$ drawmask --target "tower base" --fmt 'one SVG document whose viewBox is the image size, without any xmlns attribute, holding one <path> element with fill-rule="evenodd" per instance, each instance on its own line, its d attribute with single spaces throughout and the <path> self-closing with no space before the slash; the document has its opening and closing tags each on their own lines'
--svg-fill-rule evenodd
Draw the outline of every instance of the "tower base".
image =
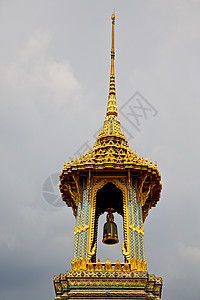
<svg viewBox="0 0 200 300">
<path fill-rule="evenodd" d="M 56 295 L 55 300 L 76 299 L 88 299 L 92 300 L 99 299 L 107 299 L 109 298 L 115 300 L 123 299 L 142 300 L 146 299 L 151 300 L 161 300 L 162 282 L 162 278 L 156 277 L 152 274 L 148 274 L 148 272 L 136 271 L 119 272 L 105 271 L 68 271 L 65 273 L 63 273 L 58 276 L 54 276 L 54 284 Z"/>
</svg>

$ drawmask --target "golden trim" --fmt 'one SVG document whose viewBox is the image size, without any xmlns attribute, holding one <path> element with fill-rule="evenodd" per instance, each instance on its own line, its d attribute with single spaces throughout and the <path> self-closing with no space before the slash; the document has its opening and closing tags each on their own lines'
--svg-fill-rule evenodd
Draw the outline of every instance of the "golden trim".
<svg viewBox="0 0 200 300">
<path fill-rule="evenodd" d="M 84 270 L 85 272 L 86 268 L 86 261 L 84 257 L 83 256 L 82 254 L 81 258 L 80 263 L 81 261 L 80 266 L 80 270 Z"/>
<path fill-rule="evenodd" d="M 87 253 L 87 261 L 89 261 L 90 263 L 92 256 L 94 256 L 96 252 L 96 243 L 95 243 L 91 251 Z"/>
<path fill-rule="evenodd" d="M 74 232 L 75 237 L 74 238 L 74 251 L 73 258 L 75 261 L 75 256 L 76 242 L 76 233 Z M 78 219 L 78 208 L 77 206 L 77 211 L 76 222 L 75 231 L 76 231 Z M 79 244 L 79 233 L 77 239 L 78 237 L 78 246 Z M 80 224 L 79 225 L 80 227 Z M 78 256 L 78 253 L 77 254 Z"/>
<path fill-rule="evenodd" d="M 135 233 L 135 231 L 142 234 L 144 237 L 144 228 L 143 226 L 140 230 L 139 225 L 139 223 L 137 227 L 134 226 L 134 224 L 130 225 L 129 228 L 131 228 Z"/>
<path fill-rule="evenodd" d="M 73 261 L 75 258 L 75 252 L 76 240 L 76 236 L 75 234 L 74 241 L 74 248 L 73 257 Z M 76 217 L 76 227 L 74 228 L 77 228 L 77 224 L 78 214 Z"/>
<path fill-rule="evenodd" d="M 91 174 L 91 169 L 89 172 L 89 176 L 87 181 L 86 184 L 86 190 L 85 205 L 85 210 L 84 221 L 85 219 L 84 226 L 83 240 L 82 255 L 83 257 L 84 255 L 85 245 L 85 241 L 86 231 L 89 227 L 90 226 L 85 224 L 86 220 L 87 211 L 88 203 L 88 197 L 90 196 L 88 196 L 90 192 L 90 187 L 89 189 Z M 86 252 L 87 254 L 87 250 L 86 248 Z M 86 246 L 87 248 L 87 245 Z"/>
<path fill-rule="evenodd" d="M 81 226 L 80 224 L 79 228 L 75 227 L 75 231 L 74 234 L 77 235 L 75 234 L 80 233 L 84 231 L 90 227 L 84 223 L 84 226 Z"/>
<path fill-rule="evenodd" d="M 83 256 L 82 255 L 80 259 L 76 258 L 75 262 L 72 258 L 71 263 L 71 271 L 81 271 L 79 270 L 88 271 L 98 271 L 104 271 L 119 272 L 123 271 L 127 272 L 132 271 L 147 271 L 146 264 L 146 260 L 142 261 L 142 257 L 140 257 L 137 261 L 136 257 L 130 260 L 130 263 L 126 262 L 125 263 L 121 263 L 118 259 L 116 263 L 111 263 L 108 258 L 105 263 L 102 263 L 99 258 L 97 262 L 98 263 L 92 263 L 89 259 L 87 262 Z"/>
<path fill-rule="evenodd" d="M 143 253 L 144 261 L 146 261 L 145 256 L 145 252 L 144 239 L 144 234 L 143 236 Z"/>
<path fill-rule="evenodd" d="M 141 203 L 142 207 L 145 205 L 146 201 L 147 200 L 149 195 L 151 191 L 154 187 L 156 184 L 152 182 L 152 183 L 149 184 L 149 186 L 148 191 L 144 192 L 141 193 Z"/>
<path fill-rule="evenodd" d="M 141 179 L 141 183 L 139 184 L 137 184 L 136 192 L 137 198 L 137 202 L 139 202 L 140 198 L 141 198 L 143 186 L 145 181 L 147 177 L 147 174 L 143 175 Z"/>
<path fill-rule="evenodd" d="M 95 271 L 103 271 L 103 267 L 101 261 L 100 263 L 100 259 L 99 258 L 96 264 Z"/>
<path fill-rule="evenodd" d="M 122 271 L 122 266 L 119 260 L 118 259 L 114 266 L 114 271 Z M 125 269 L 124 268 L 123 267 L 123 271 L 125 271 L 127 270 L 124 270 L 127 268 L 125 266 Z"/>
<path fill-rule="evenodd" d="M 77 196 L 80 200 L 82 202 L 81 200 L 83 199 L 81 199 L 82 197 L 82 196 L 80 184 L 78 177 L 74 175 L 72 175 L 73 178 L 76 185 L 77 191 L 77 193 L 76 198 Z"/>
<path fill-rule="evenodd" d="M 131 256 L 131 252 L 130 237 L 130 231 L 129 227 L 130 223 L 129 215 L 129 211 L 128 194 L 128 181 L 126 184 L 126 196 L 123 202 L 124 218 L 124 237 L 127 250 L 128 255 Z"/>
<path fill-rule="evenodd" d="M 80 242 L 81 236 L 79 232 L 78 237 L 79 235 L 78 240 L 78 251 L 77 258 L 81 257 L 82 252 L 81 254 L 80 251 Z M 80 219 L 79 228 L 81 228 L 82 219 L 82 215 L 83 211 L 82 208 L 82 204 L 81 206 L 81 214 Z"/>
<path fill-rule="evenodd" d="M 124 246 L 122 242 L 122 253 L 125 257 L 128 263 L 130 263 L 131 262 L 130 251 L 126 251 L 126 248 L 125 250 Z"/>
<path fill-rule="evenodd" d="M 113 269 L 111 263 L 109 259 L 107 259 L 104 266 L 104 271 L 113 271 Z"/>
<path fill-rule="evenodd" d="M 89 170 L 89 174 L 88 183 L 87 193 L 88 191 L 87 195 L 88 193 L 87 197 L 88 195 L 88 202 L 89 200 L 90 192 L 91 178 L 91 170 Z"/>
<path fill-rule="evenodd" d="M 135 212 L 134 208 L 133 193 L 133 178 L 131 178 L 131 189 L 132 195 L 131 194 L 132 207 L 133 221 L 134 227 L 135 225 Z M 134 258 L 136 255 L 136 249 L 135 238 L 135 234 L 133 234 L 134 244 Z M 137 181 L 135 180 L 136 188 L 137 186 Z M 136 195 L 136 203 L 137 201 L 137 193 Z"/>
<path fill-rule="evenodd" d="M 78 206 L 78 194 L 73 192 L 72 191 L 71 187 L 69 183 L 65 183 L 65 187 L 68 189 L 71 196 L 76 206 Z"/>
</svg>

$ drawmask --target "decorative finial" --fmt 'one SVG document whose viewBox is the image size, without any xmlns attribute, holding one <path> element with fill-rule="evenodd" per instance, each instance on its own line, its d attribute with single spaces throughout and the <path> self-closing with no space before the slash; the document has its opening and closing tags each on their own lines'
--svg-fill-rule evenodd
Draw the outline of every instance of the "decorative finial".
<svg viewBox="0 0 200 300">
<path fill-rule="evenodd" d="M 113 10 L 113 13 L 111 17 L 112 21 L 115 21 L 115 14 Z"/>
<path fill-rule="evenodd" d="M 111 17 L 112 23 L 112 38 L 111 55 L 111 68 L 110 81 L 110 85 L 108 103 L 107 112 L 107 116 L 112 115 L 113 115 L 117 116 L 117 112 L 116 97 L 115 83 L 114 66 L 115 53 L 114 48 L 114 32 L 115 18 L 115 14 L 114 11 Z"/>
</svg>

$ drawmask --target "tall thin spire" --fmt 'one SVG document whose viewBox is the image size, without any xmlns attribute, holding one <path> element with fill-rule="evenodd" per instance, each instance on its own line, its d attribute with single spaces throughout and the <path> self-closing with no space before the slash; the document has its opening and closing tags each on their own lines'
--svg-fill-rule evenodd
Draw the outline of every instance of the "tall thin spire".
<svg viewBox="0 0 200 300">
<path fill-rule="evenodd" d="M 111 66 L 110 83 L 110 88 L 109 95 L 112 94 L 116 95 L 115 88 L 115 83 L 114 66 L 115 53 L 114 48 L 114 30 L 115 20 L 115 16 L 114 11 L 111 17 L 112 23 L 112 40 L 111 57 Z"/>
<path fill-rule="evenodd" d="M 117 112 L 116 97 L 115 82 L 114 65 L 115 54 L 114 47 L 114 30 L 115 20 L 115 16 L 114 11 L 111 17 L 112 23 L 112 39 L 111 56 L 111 66 L 110 83 L 109 96 L 108 101 L 107 112 L 107 116 L 112 115 L 113 115 L 117 116 Z"/>
</svg>

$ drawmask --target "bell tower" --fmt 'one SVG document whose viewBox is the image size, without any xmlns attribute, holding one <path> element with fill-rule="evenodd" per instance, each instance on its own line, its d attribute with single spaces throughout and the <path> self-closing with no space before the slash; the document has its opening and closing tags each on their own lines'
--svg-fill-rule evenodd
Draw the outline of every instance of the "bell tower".
<svg viewBox="0 0 200 300">
<path fill-rule="evenodd" d="M 111 19 L 112 25 L 111 70 L 109 92 L 106 115 L 103 126 L 103 130 L 99 132 L 96 142 L 90 151 L 64 165 L 60 178 L 60 189 L 63 200 L 73 211 L 76 221 L 74 233 L 74 253 L 71 262 L 71 270 L 54 277 L 54 283 L 56 294 L 56 300 L 71 299 L 104 299 L 108 297 L 115 299 L 161 299 L 162 279 L 153 275 L 148 274 L 144 245 L 144 222 L 150 209 L 155 206 L 159 199 L 162 187 L 160 174 L 157 168 L 157 163 L 153 164 L 146 159 L 142 158 L 130 149 L 128 142 L 120 126 L 117 109 L 114 66 L 115 53 L 114 46 L 114 34 L 115 16 L 113 12 Z M 118 241 L 118 232 L 113 213 L 119 213 L 123 219 L 123 232 L 124 240 L 122 244 L 122 251 L 125 261 L 110 262 L 109 260 L 102 262 L 96 257 L 97 249 L 97 236 L 99 216 L 107 212 L 107 221 L 104 226 L 102 242 L 113 248 Z"/>
</svg>

